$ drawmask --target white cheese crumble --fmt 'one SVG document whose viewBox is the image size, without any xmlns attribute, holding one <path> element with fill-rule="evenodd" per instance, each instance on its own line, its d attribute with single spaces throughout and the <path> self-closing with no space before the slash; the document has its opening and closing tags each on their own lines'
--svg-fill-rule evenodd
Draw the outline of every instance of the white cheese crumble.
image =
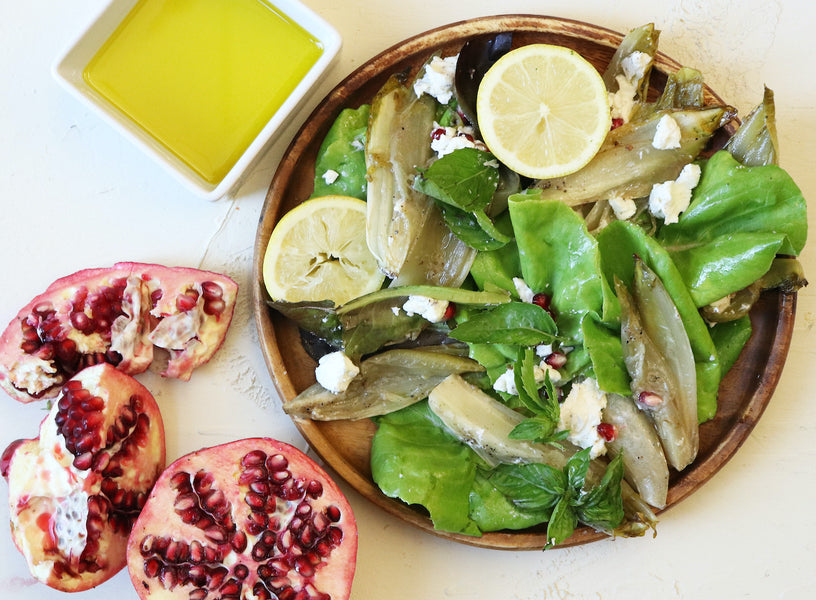
<svg viewBox="0 0 816 600">
<path fill-rule="evenodd" d="M 514 277 L 512 280 L 517 293 L 521 301 L 528 303 L 532 303 L 535 295 L 534 291 L 530 288 L 522 278 Z"/>
<path fill-rule="evenodd" d="M 410 316 L 419 315 L 430 322 L 435 323 L 442 321 L 449 305 L 448 301 L 435 299 L 418 295 L 410 295 L 407 301 L 403 304 L 402 309 Z"/>
<path fill-rule="evenodd" d="M 612 118 L 619 118 L 626 122 L 630 120 L 635 104 L 635 99 L 637 95 L 637 84 L 643 78 L 652 58 L 647 53 L 636 51 L 624 58 L 621 62 L 623 73 L 616 76 L 616 81 L 619 89 L 614 93 L 609 93 L 609 100 Z"/>
<path fill-rule="evenodd" d="M 545 358 L 553 353 L 553 348 L 552 344 L 538 344 L 535 349 L 536 355 L 541 358 Z"/>
<path fill-rule="evenodd" d="M 676 120 L 671 115 L 665 114 L 658 121 L 654 137 L 652 141 L 652 146 L 657 149 L 668 149 L 679 148 L 681 145 L 681 130 Z"/>
<path fill-rule="evenodd" d="M 435 122 L 431 131 L 431 148 L 436 154 L 438 159 L 457 150 L 463 148 L 474 148 L 482 150 L 487 149 L 483 142 L 475 138 L 475 130 L 470 126 L 462 125 L 455 127 L 444 127 Z"/>
<path fill-rule="evenodd" d="M 652 62 L 652 57 L 647 53 L 639 51 L 635 51 L 624 58 L 621 63 L 624 74 L 629 81 L 637 82 L 645 76 L 646 70 Z"/>
<path fill-rule="evenodd" d="M 424 94 L 428 94 L 444 105 L 450 101 L 454 93 L 454 77 L 458 55 L 444 58 L 436 56 L 425 66 L 422 76 L 415 81 L 413 87 L 416 96 L 420 97 Z"/>
<path fill-rule="evenodd" d="M 359 369 L 343 351 L 337 351 L 320 357 L 318 365 L 315 370 L 315 375 L 318 383 L 326 389 L 334 393 L 340 393 L 345 391 L 353 379 L 360 371 Z"/>
<path fill-rule="evenodd" d="M 339 174 L 336 170 L 328 169 L 324 174 L 323 172 L 322 178 L 326 184 L 330 185 L 335 182 L 339 178 Z"/>
<path fill-rule="evenodd" d="M 493 385 L 494 391 L 503 392 L 512 395 L 518 395 L 518 390 L 515 383 L 514 369 L 510 367 L 497 378 Z M 542 361 L 539 365 L 534 366 L 534 375 L 536 383 L 542 383 L 545 379 L 545 374 L 549 373 L 550 381 L 554 384 L 562 379 L 560 373 L 554 368 Z"/>
<path fill-rule="evenodd" d="M 606 394 L 599 389 L 596 380 L 589 378 L 581 382 L 574 383 L 569 393 L 560 408 L 559 429 L 564 430 L 569 430 L 568 440 L 581 448 L 591 448 L 590 457 L 595 458 L 606 453 L 605 439 L 598 432 L 598 427 L 602 419 L 602 412 L 607 403 Z"/>
<path fill-rule="evenodd" d="M 620 196 L 614 196 L 608 199 L 609 204 L 618 220 L 625 220 L 630 218 L 636 214 L 637 207 L 633 199 Z"/>
<path fill-rule="evenodd" d="M 687 164 L 676 179 L 653 185 L 649 198 L 649 210 L 655 217 L 662 218 L 666 224 L 678 222 L 680 214 L 688 208 L 691 198 L 692 191 L 699 182 L 701 170 L 699 166 L 694 164 Z"/>
</svg>

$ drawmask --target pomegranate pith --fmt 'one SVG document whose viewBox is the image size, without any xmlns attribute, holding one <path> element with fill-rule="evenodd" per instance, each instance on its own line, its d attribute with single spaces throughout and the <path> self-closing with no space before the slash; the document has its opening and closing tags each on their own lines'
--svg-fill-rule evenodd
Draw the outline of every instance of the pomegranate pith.
<svg viewBox="0 0 816 600">
<path fill-rule="evenodd" d="M 4 471 L 8 480 L 12 536 L 35 578 L 60 591 L 78 591 L 94 587 L 125 567 L 127 536 L 165 462 L 164 430 L 159 410 L 151 394 L 136 380 L 104 363 L 87 369 L 69 381 L 41 425 L 38 439 L 14 441 L 3 454 Z"/>
<path fill-rule="evenodd" d="M 23 402 L 56 396 L 64 382 L 83 369 L 96 364 L 109 363 L 128 374 L 144 372 L 153 360 L 154 346 L 165 350 L 171 355 L 163 375 L 188 380 L 194 368 L 208 361 L 223 342 L 233 314 L 237 292 L 237 283 L 222 275 L 194 269 L 135 263 L 119 263 L 110 268 L 84 270 L 56 281 L 21 310 L 0 337 L 0 385 L 13 397 Z"/>
<path fill-rule="evenodd" d="M 345 600 L 349 595 L 356 564 L 357 530 L 351 507 L 338 487 L 314 461 L 290 445 L 267 438 L 252 438 L 201 450 L 179 459 L 167 468 L 158 481 L 134 527 L 128 543 L 128 567 L 136 592 L 143 598 L 246 598 L 292 600 Z"/>
</svg>

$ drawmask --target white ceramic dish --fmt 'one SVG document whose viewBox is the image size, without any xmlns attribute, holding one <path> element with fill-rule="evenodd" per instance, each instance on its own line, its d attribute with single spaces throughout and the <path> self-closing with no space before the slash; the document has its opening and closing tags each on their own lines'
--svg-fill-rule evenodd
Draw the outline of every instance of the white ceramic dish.
<svg viewBox="0 0 816 600">
<path fill-rule="evenodd" d="M 323 51 L 319 58 L 223 178 L 217 183 L 208 182 L 166 147 L 92 88 L 83 78 L 83 70 L 139 0 L 112 0 L 59 59 L 54 66 L 53 73 L 58 82 L 144 151 L 188 188 L 208 200 L 217 200 L 235 191 L 289 116 L 299 108 L 320 77 L 330 66 L 340 49 L 341 39 L 337 31 L 313 11 L 296 0 L 267 0 L 272 5 L 305 30 L 321 43 Z"/>
</svg>

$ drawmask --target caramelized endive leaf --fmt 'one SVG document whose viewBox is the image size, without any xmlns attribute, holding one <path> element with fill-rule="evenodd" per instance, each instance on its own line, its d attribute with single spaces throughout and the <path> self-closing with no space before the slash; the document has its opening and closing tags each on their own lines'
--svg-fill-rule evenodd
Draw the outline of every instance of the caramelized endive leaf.
<svg viewBox="0 0 816 600">
<path fill-rule="evenodd" d="M 663 508 L 667 499 L 669 475 L 666 457 L 654 427 L 644 412 L 638 409 L 631 397 L 614 394 L 607 394 L 607 405 L 603 412 L 603 422 L 612 424 L 616 427 L 617 434 L 614 440 L 606 442 L 607 451 L 614 456 L 622 453 L 626 479 L 638 492 L 644 500 L 654 507 Z"/>
<path fill-rule="evenodd" d="M 367 190 L 367 243 L 381 270 L 401 285 L 428 283 L 456 287 L 464 281 L 476 252 L 459 240 L 446 225 L 433 199 L 413 188 L 413 180 L 419 167 L 424 167 L 432 157 L 430 137 L 436 111 L 436 101 L 427 95 L 417 98 L 411 87 L 405 85 L 393 75 L 372 100 L 365 153 L 368 183 Z"/>
<path fill-rule="evenodd" d="M 629 198 L 637 198 L 648 196 L 654 184 L 676 179 L 683 167 L 696 159 L 716 130 L 731 118 L 733 109 L 718 106 L 701 109 L 688 109 L 657 111 L 643 120 L 629 122 L 611 131 L 598 153 L 589 164 L 577 172 L 562 178 L 536 181 L 535 187 L 541 190 L 542 198 L 559 200 L 571 206 L 608 199 L 617 196 Z M 652 145 L 660 118 L 668 113 L 677 123 L 681 131 L 680 147 L 675 149 L 657 149 Z"/>
<path fill-rule="evenodd" d="M 633 294 L 629 293 L 624 284 L 616 278 L 615 287 L 621 306 L 621 333 L 625 362 L 631 378 L 631 389 L 640 406 L 654 423 L 669 465 L 680 471 L 696 458 L 699 445 L 699 436 L 697 412 L 696 373 L 691 346 L 682 321 L 672 300 L 659 278 L 640 259 L 636 258 Z"/>
<path fill-rule="evenodd" d="M 284 412 L 292 416 L 324 421 L 343 419 L 356 420 L 390 413 L 426 398 L 431 390 L 449 375 L 483 371 L 478 362 L 444 348 L 427 347 L 422 349 L 398 349 L 386 351 L 362 361 L 359 374 L 351 383 L 345 392 L 332 393 L 316 382 L 292 400 L 283 403 Z"/>
</svg>

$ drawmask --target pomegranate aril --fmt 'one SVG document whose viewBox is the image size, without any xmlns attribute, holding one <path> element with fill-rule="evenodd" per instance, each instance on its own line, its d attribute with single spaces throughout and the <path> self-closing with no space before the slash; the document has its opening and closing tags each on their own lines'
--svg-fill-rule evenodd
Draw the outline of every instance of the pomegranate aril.
<svg viewBox="0 0 816 600">
<path fill-rule="evenodd" d="M 598 434 L 607 442 L 610 442 L 615 440 L 617 436 L 617 429 L 614 425 L 610 423 L 602 422 L 597 427 Z"/>
<path fill-rule="evenodd" d="M 157 576 L 161 570 L 162 564 L 158 559 L 154 558 L 150 558 L 145 561 L 144 566 L 144 571 L 147 576 L 152 578 Z"/>
<path fill-rule="evenodd" d="M 266 459 L 266 455 L 263 451 L 259 450 L 255 450 L 248 453 L 242 457 L 241 461 L 241 465 L 245 467 L 255 466 L 259 466 L 264 464 Z"/>
<path fill-rule="evenodd" d="M 537 293 L 533 295 L 532 302 L 543 309 L 549 311 L 551 303 L 551 297 L 544 293 Z"/>
<path fill-rule="evenodd" d="M 207 568 L 202 565 L 191 565 L 188 571 L 188 576 L 189 580 L 193 585 L 201 587 L 205 586 L 207 583 L 208 575 Z"/>
<path fill-rule="evenodd" d="M 197 292 L 195 297 L 188 293 L 177 295 L 176 300 L 176 308 L 182 312 L 186 312 L 192 309 L 197 305 L 198 297 Z"/>
<path fill-rule="evenodd" d="M 641 405 L 648 407 L 655 407 L 660 405 L 663 401 L 662 397 L 652 392 L 644 391 L 639 394 L 637 398 L 637 402 Z"/>
<path fill-rule="evenodd" d="M 245 469 L 239 477 L 239 483 L 245 485 L 255 481 L 266 479 L 267 474 L 266 469 L 262 466 L 253 466 Z"/>
<path fill-rule="evenodd" d="M 244 580 L 249 574 L 249 568 L 245 565 L 241 563 L 237 563 L 233 568 L 233 573 L 235 577 L 239 580 Z"/>
<path fill-rule="evenodd" d="M 210 589 L 216 588 L 221 586 L 224 580 L 229 573 L 228 569 L 222 566 L 219 566 L 209 570 L 209 585 Z"/>
<path fill-rule="evenodd" d="M 240 592 L 242 586 L 237 580 L 233 579 L 228 579 L 219 589 L 219 591 L 222 595 L 224 597 L 238 596 Z"/>
<path fill-rule="evenodd" d="M 309 560 L 306 557 L 302 556 L 295 560 L 295 567 L 298 573 L 305 577 L 311 577 L 315 574 L 315 569 Z"/>
<path fill-rule="evenodd" d="M 199 588 L 192 590 L 188 596 L 189 600 L 205 600 L 208 594 L 207 590 L 203 588 Z"/>
<path fill-rule="evenodd" d="M 311 480 L 307 486 L 306 492 L 311 498 L 316 499 L 322 495 L 323 491 L 323 487 L 321 483 L 316 480 Z"/>
<path fill-rule="evenodd" d="M 80 471 L 84 470 L 88 470 L 91 466 L 93 461 L 93 454 L 90 452 L 86 452 L 76 457 L 73 462 L 73 466 Z"/>
<path fill-rule="evenodd" d="M 165 589 L 173 589 L 178 582 L 177 573 L 175 567 L 167 565 L 163 567 L 160 573 L 159 578 L 162 584 Z"/>
<path fill-rule="evenodd" d="M 171 479 L 170 478 L 171 489 L 179 490 L 191 488 L 189 474 L 185 472 L 181 471 L 173 475 Z"/>
<path fill-rule="evenodd" d="M 262 583 L 258 582 L 253 588 L 253 593 L 256 599 L 257 600 L 271 600 L 272 597 L 269 591 Z"/>
<path fill-rule="evenodd" d="M 544 362 L 550 366 L 555 369 L 559 369 L 563 367 L 566 363 L 567 359 L 566 355 L 560 352 L 553 352 L 544 359 Z"/>
<path fill-rule="evenodd" d="M 232 537 L 230 544 L 234 550 L 238 553 L 243 553 L 246 548 L 248 543 L 246 534 L 242 531 L 237 531 Z"/>
<path fill-rule="evenodd" d="M 273 472 L 282 471 L 288 468 L 288 460 L 282 455 L 278 454 L 269 457 L 266 462 L 266 466 L 269 471 Z"/>
</svg>

